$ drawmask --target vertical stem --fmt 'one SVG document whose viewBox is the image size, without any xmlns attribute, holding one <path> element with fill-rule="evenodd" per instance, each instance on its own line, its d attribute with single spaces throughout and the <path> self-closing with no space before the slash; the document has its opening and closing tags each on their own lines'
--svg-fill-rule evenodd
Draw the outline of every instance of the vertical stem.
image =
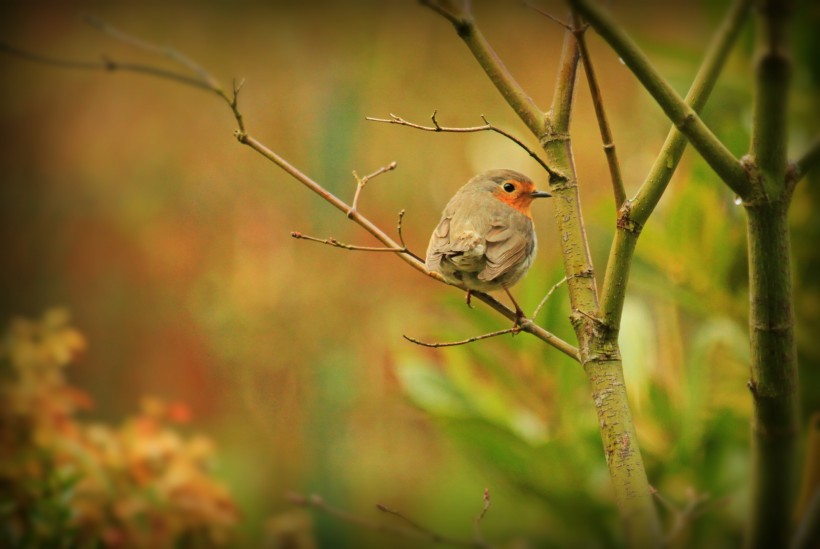
<svg viewBox="0 0 820 549">
<path fill-rule="evenodd" d="M 748 254 L 750 285 L 751 378 L 749 384 L 754 401 L 752 424 L 752 498 L 746 545 L 756 548 L 787 547 L 796 476 L 795 449 L 797 430 L 797 404 L 796 400 L 797 366 L 794 332 L 788 223 L 788 200 L 747 207 Z"/>
<path fill-rule="evenodd" d="M 554 197 L 555 217 L 562 248 L 562 253 L 572 309 L 592 316 L 597 309 L 598 300 L 591 257 L 583 220 L 569 132 L 570 117 L 579 57 L 578 43 L 568 31 L 564 41 L 559 72 L 557 77 L 552 106 L 549 113 L 546 133 L 541 139 L 541 144 L 546 154 L 548 164 L 558 171 L 551 179 L 550 188 Z M 579 321 L 583 320 L 584 316 L 579 316 Z"/>
<path fill-rule="evenodd" d="M 791 8 L 789 0 L 762 0 L 759 5 L 758 38 L 758 50 L 755 71 L 755 85 L 751 155 L 761 174 L 763 186 L 769 196 L 776 197 L 783 189 L 787 165 L 786 148 L 788 136 L 787 125 L 788 92 L 792 67 L 786 36 L 786 24 Z"/>
<path fill-rule="evenodd" d="M 602 93 L 591 61 L 591 57 L 587 46 L 585 36 L 586 30 L 583 26 L 580 16 L 576 12 L 572 12 L 572 31 L 577 40 L 586 77 L 598 123 L 604 150 L 608 165 L 614 194 L 616 211 L 626 202 L 626 194 L 618 160 L 614 141 L 603 103 Z"/>
<path fill-rule="evenodd" d="M 641 455 L 628 401 L 616 333 L 605 329 L 595 317 L 598 310 L 598 297 L 593 267 L 585 231 L 569 134 L 570 113 L 579 57 L 579 45 L 571 33 L 567 31 L 546 135 L 541 141 L 549 163 L 562 174 L 551 179 L 551 190 L 555 198 L 555 213 L 573 313 L 571 317 L 579 342 L 579 354 L 590 386 L 611 481 L 629 545 L 633 547 L 655 547 L 661 544 L 661 529 Z"/>
<path fill-rule="evenodd" d="M 790 9 L 788 0 L 761 0 L 758 7 L 758 51 L 755 69 L 755 88 L 751 152 L 751 163 L 760 197 L 746 204 L 750 295 L 751 376 L 749 383 L 754 403 L 752 422 L 752 477 L 751 506 L 746 543 L 752 548 L 785 547 L 788 543 L 796 479 L 797 397 L 797 362 L 794 338 L 794 322 L 788 217 L 792 186 L 787 181 L 787 102 L 791 67 L 786 36 L 786 24 Z"/>
</svg>

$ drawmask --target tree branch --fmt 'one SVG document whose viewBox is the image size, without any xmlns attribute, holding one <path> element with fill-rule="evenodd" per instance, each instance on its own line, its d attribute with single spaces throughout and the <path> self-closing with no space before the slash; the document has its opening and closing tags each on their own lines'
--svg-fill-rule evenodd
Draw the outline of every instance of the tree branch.
<svg viewBox="0 0 820 549">
<path fill-rule="evenodd" d="M 539 139 L 545 133 L 545 113 L 540 109 L 518 83 L 492 48 L 474 21 L 468 1 L 462 0 L 460 8 L 455 8 L 453 0 L 421 0 L 422 5 L 426 6 L 445 18 L 453 25 L 457 33 L 471 51 L 488 76 L 507 102 L 515 111 L 528 127 Z"/>
<path fill-rule="evenodd" d="M 382 505 L 377 505 L 378 510 L 399 517 L 410 526 L 401 526 L 368 520 L 330 505 L 321 496 L 315 495 L 306 496 L 298 493 L 289 493 L 286 498 L 295 505 L 316 509 L 345 522 L 374 531 L 381 532 L 408 539 L 422 540 L 433 543 L 461 547 L 473 547 L 479 549 L 488 549 L 489 547 L 486 543 L 469 540 L 463 540 L 445 536 L 411 521 L 398 512 L 393 511 Z"/>
<path fill-rule="evenodd" d="M 403 247 L 398 248 L 384 247 L 377 247 L 359 246 L 342 243 L 333 237 L 322 239 L 302 234 L 301 232 L 291 231 L 291 236 L 296 239 L 301 239 L 324 244 L 334 247 L 352 251 L 384 252 L 399 253 L 409 253 L 407 249 Z"/>
<path fill-rule="evenodd" d="M 580 57 L 580 51 L 579 46 L 573 35 L 571 30 L 564 33 L 564 39 L 561 56 L 561 61 L 556 79 L 552 102 L 548 116 L 549 135 L 545 136 L 552 141 L 563 138 L 569 140 L 569 127 L 577 77 L 577 70 Z M 542 146 L 547 145 L 542 137 Z"/>
<path fill-rule="evenodd" d="M 754 95 L 750 155 L 759 171 L 766 194 L 771 197 L 776 197 L 783 193 L 787 166 L 786 146 L 788 140 L 787 123 L 788 95 L 792 69 L 786 36 L 786 23 L 792 8 L 788 0 L 765 0 L 760 3 L 758 11 L 758 48 L 755 71 L 755 91 Z"/>
<path fill-rule="evenodd" d="M 646 56 L 627 34 L 614 21 L 609 14 L 590 0 L 570 0 L 571 5 L 583 16 L 609 44 L 652 96 L 676 127 L 687 137 L 694 147 L 724 182 L 738 195 L 745 198 L 750 197 L 754 190 L 744 167 L 703 122 L 692 107 L 687 104 L 658 72 Z"/>
<path fill-rule="evenodd" d="M 598 298 L 593 266 L 580 203 L 580 197 L 569 133 L 570 115 L 580 54 L 578 43 L 568 30 L 564 38 L 559 69 L 556 79 L 553 99 L 548 120 L 548 132 L 542 139 L 541 143 L 550 164 L 561 169 L 560 177 L 551 179 L 550 189 L 555 197 L 554 203 L 557 233 L 562 235 L 561 244 L 562 256 L 572 309 L 593 312 L 598 310 Z M 580 329 L 579 340 L 583 348 L 583 335 L 586 331 Z"/>
<path fill-rule="evenodd" d="M 398 164 L 394 161 L 389 164 L 380 168 L 374 172 L 363 177 L 359 177 L 358 173 L 354 170 L 352 173 L 357 182 L 357 186 L 354 195 L 350 211 L 347 216 L 350 216 L 352 212 L 357 210 L 359 197 L 362 190 L 368 181 L 386 172 L 394 170 Z"/>
<path fill-rule="evenodd" d="M 606 114 L 603 103 L 602 93 L 598 83 L 586 42 L 585 32 L 588 27 L 582 25 L 581 20 L 577 13 L 573 12 L 573 19 L 572 32 L 578 42 L 581 57 L 599 127 L 614 193 L 616 211 L 626 202 L 626 194 L 610 126 Z"/>
<path fill-rule="evenodd" d="M 84 21 L 91 26 L 108 35 L 116 40 L 149 53 L 162 56 L 184 67 L 195 74 L 211 88 L 218 88 L 219 84 L 205 69 L 178 50 L 168 47 L 160 46 L 147 42 L 116 28 L 93 16 L 85 16 Z"/>
<path fill-rule="evenodd" d="M 678 165 L 688 142 L 683 133 L 673 125 L 646 178 L 631 201 L 623 205 L 619 212 L 618 229 L 612 244 L 605 274 L 601 295 L 601 318 L 610 329 L 619 330 L 629 273 L 638 237 L 642 228 L 657 205 Z M 737 39 L 750 11 L 752 0 L 735 0 L 712 39 L 703 61 L 686 96 L 686 103 L 698 113 L 705 105 L 724 66 L 732 47 Z"/>
<path fill-rule="evenodd" d="M 389 114 L 390 118 L 386 119 L 371 117 L 366 117 L 366 120 L 370 121 L 390 124 L 394 124 L 431 132 L 456 133 L 472 133 L 476 132 L 489 131 L 497 133 L 509 139 L 523 149 L 552 176 L 556 173 L 553 169 L 546 164 L 543 160 L 522 141 L 506 131 L 499 128 L 491 124 L 484 115 L 480 115 L 485 124 L 480 126 L 464 127 L 446 127 L 439 124 L 437 118 L 437 111 L 434 111 L 431 117 L 434 126 L 426 126 L 410 122 L 392 113 Z"/>
<path fill-rule="evenodd" d="M 812 170 L 816 168 L 820 162 L 820 135 L 815 137 L 795 162 L 796 169 L 795 182 L 801 179 Z"/>
<path fill-rule="evenodd" d="M 551 287 L 539 303 L 531 317 L 536 318 L 538 314 L 543 307 L 554 292 L 559 286 L 567 281 L 567 277 L 565 276 Z"/>
<path fill-rule="evenodd" d="M 457 346 L 464 345 L 478 341 L 491 338 L 510 333 L 514 335 L 520 332 L 521 330 L 520 326 L 513 326 L 513 327 L 465 339 L 452 342 L 425 342 L 406 335 L 401 336 L 405 339 L 415 344 L 430 348 L 436 348 Z"/>
<path fill-rule="evenodd" d="M 42 55 L 18 48 L 0 41 L 0 51 L 37 63 L 68 69 L 132 72 L 144 74 L 175 81 L 182 84 L 205 90 L 214 91 L 210 85 L 199 78 L 168 70 L 148 65 L 136 63 L 122 62 L 106 57 L 100 61 L 79 61 Z"/>
<path fill-rule="evenodd" d="M 485 544 L 481 530 L 481 523 L 490 507 L 491 503 L 489 488 L 485 488 L 483 495 L 483 505 L 481 510 L 474 520 L 474 539 L 476 544 Z"/>
</svg>

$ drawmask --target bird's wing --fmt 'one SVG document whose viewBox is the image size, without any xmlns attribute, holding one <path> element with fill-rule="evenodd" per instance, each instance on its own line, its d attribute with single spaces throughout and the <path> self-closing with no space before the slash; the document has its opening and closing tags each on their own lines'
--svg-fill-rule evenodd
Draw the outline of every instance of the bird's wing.
<svg viewBox="0 0 820 549">
<path fill-rule="evenodd" d="M 486 251 L 486 266 L 478 276 L 481 281 L 492 281 L 511 270 L 524 261 L 532 249 L 533 243 L 527 241 L 521 231 L 514 230 L 506 223 L 494 222 L 486 235 L 487 246 Z"/>
<path fill-rule="evenodd" d="M 452 216 L 445 211 L 443 217 L 431 236 L 427 251 L 426 260 L 426 266 L 429 271 L 438 271 L 442 256 L 451 252 L 449 235 L 450 233 L 450 223 Z"/>
</svg>

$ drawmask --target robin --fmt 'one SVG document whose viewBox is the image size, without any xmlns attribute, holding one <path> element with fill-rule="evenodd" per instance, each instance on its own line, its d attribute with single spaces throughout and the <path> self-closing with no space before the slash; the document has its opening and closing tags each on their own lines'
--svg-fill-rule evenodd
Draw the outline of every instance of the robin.
<svg viewBox="0 0 820 549">
<path fill-rule="evenodd" d="M 426 255 L 426 266 L 428 270 L 440 273 L 446 282 L 467 287 L 467 305 L 469 306 L 472 291 L 486 292 L 503 289 L 516 307 L 516 326 L 525 316 L 508 290 L 528 272 L 536 255 L 537 243 L 530 209 L 533 199 L 552 196 L 546 192 L 537 190 L 533 182 L 526 176 L 513 170 L 499 169 L 478 174 L 457 191 L 444 209 L 440 222 L 431 236 Z"/>
</svg>

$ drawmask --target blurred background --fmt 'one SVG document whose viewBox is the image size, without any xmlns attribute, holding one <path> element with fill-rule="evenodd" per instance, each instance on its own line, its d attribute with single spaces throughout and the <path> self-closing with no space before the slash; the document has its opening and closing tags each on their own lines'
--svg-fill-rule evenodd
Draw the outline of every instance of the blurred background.
<svg viewBox="0 0 820 549">
<path fill-rule="evenodd" d="M 38 319 L 58 306 L 59 326 L 72 326 L 83 338 L 65 369 L 65 383 L 88 394 L 88 405 L 72 412 L 72 421 L 124 425 L 138 417 L 162 417 L 181 438 L 205 436 L 213 445 L 208 472 L 230 495 L 237 511 L 229 531 L 232 544 L 275 547 L 420 545 L 293 506 L 285 493 L 320 494 L 328 503 L 372 521 L 396 522 L 374 508 L 381 503 L 440 533 L 469 540 L 487 487 L 493 503 L 480 525 L 485 538 L 502 546 L 618 546 L 621 536 L 586 380 L 578 365 L 526 335 L 498 338 L 456 348 L 429 350 L 409 344 L 401 334 L 433 341 L 457 340 L 508 326 L 481 304 L 468 310 L 461 292 L 426 279 L 391 255 L 350 252 L 290 238 L 290 230 L 359 245 L 376 244 L 364 231 L 256 153 L 236 143 L 231 111 L 213 94 L 149 76 L 49 67 L 4 54 L 0 59 L 2 90 L 0 312 L 5 331 L 16 317 Z M 441 210 L 454 191 L 476 172 L 500 166 L 521 170 L 545 188 L 547 175 L 520 149 L 496 134 L 433 134 L 364 120 L 392 113 L 425 125 L 434 109 L 442 126 L 478 126 L 481 115 L 538 148 L 445 20 L 413 2 L 289 3 L 162 2 L 140 3 L 79 1 L 68 4 L 6 2 L 0 9 L 0 40 L 35 53 L 75 60 L 115 59 L 174 67 L 172 63 L 114 40 L 81 21 L 88 13 L 147 41 L 175 48 L 199 62 L 228 89 L 233 78 L 246 80 L 239 99 L 248 132 L 348 202 L 356 189 L 352 169 L 363 175 L 396 160 L 399 168 L 372 181 L 363 191 L 359 210 L 391 234 L 404 208 L 404 236 L 411 250 L 422 255 Z M 675 538 L 681 544 L 736 543 L 741 535 L 748 484 L 748 340 L 744 212 L 703 162 L 689 150 L 638 246 L 621 336 L 630 396 L 648 471 L 670 526 L 689 503 L 698 502 L 698 518 Z M 684 94 L 727 3 L 615 3 L 618 18 L 679 92 Z M 563 33 L 558 25 L 518 2 L 475 1 L 476 20 L 516 78 L 544 110 L 549 106 Z M 670 125 L 616 56 L 591 32 L 589 39 L 630 196 L 638 189 Z M 818 183 L 817 173 L 799 186 L 792 210 L 802 417 L 820 409 L 820 309 Z M 603 272 L 615 219 L 611 187 L 585 80 L 581 75 L 571 128 L 586 225 L 598 276 Z M 706 121 L 738 157 L 747 151 L 751 113 L 752 32 L 747 26 L 704 113 Z M 804 1 L 793 18 L 795 63 L 791 137 L 793 157 L 816 132 L 819 76 L 818 8 Z M 562 276 L 552 205 L 546 200 L 533 207 L 540 245 L 536 266 L 513 293 L 528 313 Z M 565 288 L 555 292 L 537 321 L 574 344 Z M 539 1 L 538 6 L 562 18 L 565 5 Z"/>
</svg>

